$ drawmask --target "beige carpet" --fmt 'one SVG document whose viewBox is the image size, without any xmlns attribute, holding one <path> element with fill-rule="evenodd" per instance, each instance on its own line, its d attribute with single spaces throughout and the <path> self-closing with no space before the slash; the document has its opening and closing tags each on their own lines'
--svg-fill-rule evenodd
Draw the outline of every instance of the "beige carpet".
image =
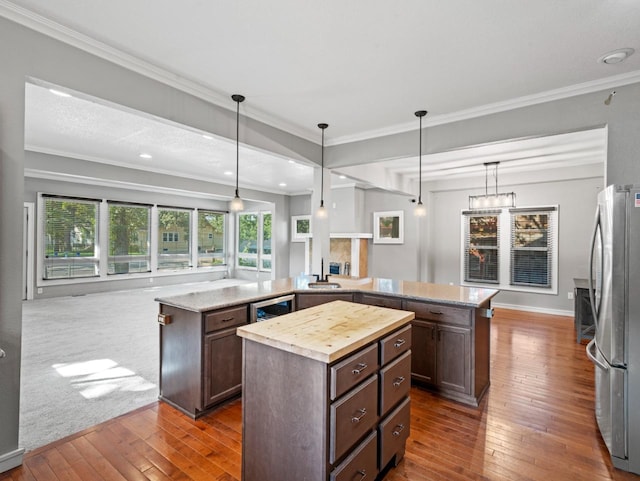
<svg viewBox="0 0 640 481">
<path fill-rule="evenodd" d="M 246 282 L 234 279 L 226 279 L 217 281 L 60 298 L 29 301 L 23 303 L 23 343 L 21 377 L 20 446 L 30 450 L 155 401 L 158 395 L 159 351 L 159 330 L 157 322 L 158 305 L 155 298 L 240 284 Z"/>
</svg>

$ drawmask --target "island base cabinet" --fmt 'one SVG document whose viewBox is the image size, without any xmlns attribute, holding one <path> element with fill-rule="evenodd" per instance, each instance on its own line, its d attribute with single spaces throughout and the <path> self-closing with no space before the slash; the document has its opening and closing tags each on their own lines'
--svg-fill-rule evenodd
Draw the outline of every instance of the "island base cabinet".
<svg viewBox="0 0 640 481">
<path fill-rule="evenodd" d="M 437 356 L 436 385 L 441 389 L 458 392 L 466 394 L 471 394 L 471 388 L 470 371 L 471 367 L 470 358 L 471 351 L 470 338 L 470 329 L 462 328 L 451 326 L 439 326 L 437 330 Z"/>
<path fill-rule="evenodd" d="M 411 371 L 412 379 L 418 382 L 436 385 L 436 324 L 420 320 L 413 320 L 412 327 L 413 347 L 411 365 Z"/>
<path fill-rule="evenodd" d="M 373 431 L 357 449 L 331 473 L 330 481 L 349 481 L 371 479 L 375 479 L 378 473 L 377 458 L 377 433 Z"/>
<path fill-rule="evenodd" d="M 204 400 L 204 406 L 212 405 L 240 393 L 242 385 L 242 339 L 236 335 L 236 328 L 231 328 L 210 334 L 205 336 L 205 360 L 204 379 L 205 383 Z"/>
</svg>

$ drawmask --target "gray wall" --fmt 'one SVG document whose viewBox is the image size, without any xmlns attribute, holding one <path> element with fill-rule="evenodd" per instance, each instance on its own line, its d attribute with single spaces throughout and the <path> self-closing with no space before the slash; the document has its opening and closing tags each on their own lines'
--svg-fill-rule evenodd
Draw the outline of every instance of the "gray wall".
<svg viewBox="0 0 640 481">
<path fill-rule="evenodd" d="M 15 227 L 21 225 L 24 196 L 24 83 L 29 78 L 40 79 L 182 124 L 230 138 L 235 138 L 235 112 L 232 100 L 228 110 L 123 68 L 90 54 L 30 30 L 4 18 L 0 18 L 0 137 L 0 246 L 0 344 L 8 356 L 0 362 L 0 464 L 6 458 L 19 457 L 18 434 L 21 340 L 21 283 L 15 281 L 21 274 L 22 229 Z M 317 145 L 267 125 L 241 116 L 243 141 L 251 145 L 296 159 L 319 162 Z M 288 272 L 288 254 L 284 246 L 278 256 L 283 276 Z M 276 210 L 282 209 L 282 218 L 288 218 L 288 199 L 275 199 Z M 278 235 L 284 235 L 286 227 L 278 225 Z M 242 107 L 250 111 L 250 96 Z"/>
<path fill-rule="evenodd" d="M 288 242 L 289 256 L 289 276 L 297 276 L 305 271 L 304 258 L 305 242 Z M 290 196 L 290 216 L 307 215 L 311 215 L 311 195 L 309 194 Z M 289 240 L 291 236 L 291 232 L 289 229 Z"/>
<path fill-rule="evenodd" d="M 573 292 L 573 278 L 586 278 L 588 274 L 588 251 L 591 232 L 593 225 L 597 194 L 603 187 L 603 177 L 585 179 L 537 183 L 501 184 L 500 192 L 516 191 L 518 207 L 549 205 L 559 205 L 558 228 L 558 295 L 527 293 L 503 290 L 495 298 L 495 303 L 510 306 L 515 306 L 532 310 L 569 314 L 573 311 L 573 301 L 568 299 L 567 292 Z M 460 284 L 461 248 L 461 211 L 468 208 L 468 195 L 484 194 L 484 189 L 466 190 L 437 191 L 431 195 L 429 214 L 432 228 L 429 240 L 429 251 L 433 254 L 431 258 L 431 280 L 436 283 L 449 283 Z"/>
</svg>

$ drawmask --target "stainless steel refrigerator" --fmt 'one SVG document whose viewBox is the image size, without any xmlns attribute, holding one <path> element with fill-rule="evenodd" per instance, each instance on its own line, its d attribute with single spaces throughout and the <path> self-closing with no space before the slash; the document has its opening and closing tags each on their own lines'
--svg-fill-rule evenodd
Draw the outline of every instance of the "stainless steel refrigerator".
<svg viewBox="0 0 640 481">
<path fill-rule="evenodd" d="M 595 413 L 600 431 L 610 453 L 615 467 L 640 474 L 640 185 L 610 185 L 599 194 L 595 226 L 592 239 L 590 261 L 590 296 L 596 327 L 594 339 L 587 345 L 587 355 L 595 365 Z"/>
</svg>

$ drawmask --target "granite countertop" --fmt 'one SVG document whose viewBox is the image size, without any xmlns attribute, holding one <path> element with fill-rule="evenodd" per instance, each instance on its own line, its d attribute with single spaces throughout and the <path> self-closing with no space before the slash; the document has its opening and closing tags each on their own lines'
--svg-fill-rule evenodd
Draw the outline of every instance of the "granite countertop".
<svg viewBox="0 0 640 481">
<path fill-rule="evenodd" d="M 154 299 L 163 304 L 191 311 L 202 312 L 261 300 L 299 292 L 319 293 L 360 292 L 397 297 L 414 300 L 441 303 L 466 307 L 479 307 L 497 294 L 499 290 L 479 288 L 377 278 L 366 278 L 358 279 L 337 277 L 330 280 L 340 283 L 341 287 L 332 289 L 328 288 L 316 289 L 308 287 L 309 277 L 299 277 L 265 281 L 206 291 L 168 297 L 161 297 Z"/>
<path fill-rule="evenodd" d="M 330 363 L 405 325 L 415 317 L 413 312 L 378 307 L 342 301 L 334 301 L 272 319 L 268 322 L 255 323 L 237 328 L 237 335 L 246 339 L 299 355 L 326 363 Z"/>
</svg>

